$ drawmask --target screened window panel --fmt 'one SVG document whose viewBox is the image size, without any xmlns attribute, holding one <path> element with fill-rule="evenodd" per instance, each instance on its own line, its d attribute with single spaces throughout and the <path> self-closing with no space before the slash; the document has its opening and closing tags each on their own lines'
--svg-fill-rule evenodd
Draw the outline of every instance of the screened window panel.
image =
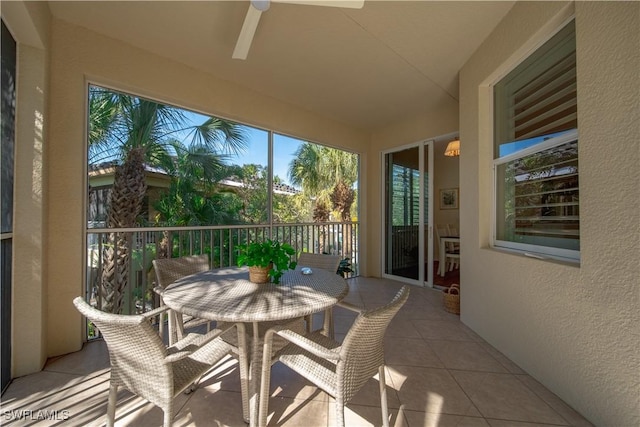
<svg viewBox="0 0 640 427">
<path fill-rule="evenodd" d="M 2 120 L 0 126 L 1 139 L 0 150 L 0 161 L 1 165 L 0 180 L 0 196 L 1 200 L 0 225 L 2 233 L 11 233 L 13 228 L 13 208 L 14 164 L 15 124 L 16 84 L 16 43 L 3 21 L 1 27 L 2 54 L 1 79 L 1 96 L 0 100 L 1 106 L 0 112 Z"/>
</svg>

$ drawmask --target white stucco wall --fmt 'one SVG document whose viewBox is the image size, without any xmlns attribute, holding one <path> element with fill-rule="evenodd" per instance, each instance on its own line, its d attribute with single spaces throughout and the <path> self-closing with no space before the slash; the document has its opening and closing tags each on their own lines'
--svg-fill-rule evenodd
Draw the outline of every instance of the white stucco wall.
<svg viewBox="0 0 640 427">
<path fill-rule="evenodd" d="M 44 224 L 47 196 L 44 190 L 46 171 L 46 113 L 48 78 L 47 64 L 48 30 L 48 9 L 40 3 L 2 2 L 2 17 L 17 44 L 16 124 L 14 170 L 13 255 L 12 319 L 11 323 L 12 335 L 12 373 L 14 377 L 40 370 L 46 361 L 46 265 L 44 257 L 45 245 Z"/>
<path fill-rule="evenodd" d="M 639 139 L 640 2 L 541 3 L 518 3 L 462 69 L 460 77 L 461 100 L 460 128 L 464 149 L 460 158 L 461 212 L 462 252 L 464 256 L 461 273 L 462 292 L 461 301 L 462 321 L 598 426 L 640 426 L 639 304 L 640 272 Z M 581 231 L 581 262 L 579 266 L 529 258 L 490 249 L 492 183 L 492 124 L 489 83 L 498 79 L 571 15 L 575 9 L 576 18 Z"/>
</svg>

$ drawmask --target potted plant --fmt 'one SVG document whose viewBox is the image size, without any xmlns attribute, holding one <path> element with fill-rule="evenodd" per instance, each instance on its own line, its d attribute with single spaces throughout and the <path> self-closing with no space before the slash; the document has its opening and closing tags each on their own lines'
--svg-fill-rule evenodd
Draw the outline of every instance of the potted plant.
<svg viewBox="0 0 640 427">
<path fill-rule="evenodd" d="M 238 256 L 237 261 L 239 266 L 248 265 L 250 274 L 250 280 L 255 283 L 266 283 L 270 278 L 273 283 L 279 283 L 280 278 L 286 270 L 296 268 L 296 262 L 291 260 L 291 256 L 295 254 L 295 251 L 291 245 L 268 239 L 262 242 L 256 242 L 238 246 Z"/>
</svg>

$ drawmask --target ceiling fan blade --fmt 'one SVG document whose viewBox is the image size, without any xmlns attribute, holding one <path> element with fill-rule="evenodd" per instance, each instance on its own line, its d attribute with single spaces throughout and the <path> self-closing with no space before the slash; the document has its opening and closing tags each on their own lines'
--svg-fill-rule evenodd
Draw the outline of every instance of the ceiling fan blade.
<svg viewBox="0 0 640 427">
<path fill-rule="evenodd" d="M 346 8 L 359 9 L 363 7 L 365 0 L 270 0 L 276 3 L 284 3 L 306 5 L 335 7 Z"/>
<path fill-rule="evenodd" d="M 251 5 L 250 5 L 234 50 L 232 56 L 233 59 L 240 59 L 244 60 L 246 59 L 254 37 L 262 12 Z"/>
</svg>

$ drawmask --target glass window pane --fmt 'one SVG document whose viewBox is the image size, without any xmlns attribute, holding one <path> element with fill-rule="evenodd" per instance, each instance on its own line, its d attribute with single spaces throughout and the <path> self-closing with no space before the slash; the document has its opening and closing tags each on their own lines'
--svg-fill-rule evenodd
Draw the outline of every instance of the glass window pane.
<svg viewBox="0 0 640 427">
<path fill-rule="evenodd" d="M 419 157 L 419 147 L 415 147 L 392 153 L 385 154 L 385 200 L 387 216 L 387 223 L 385 227 L 386 254 L 385 267 L 385 273 L 413 279 L 419 279 L 419 224 L 420 182 Z"/>
<path fill-rule="evenodd" d="M 278 134 L 273 134 L 273 182 L 274 186 L 273 197 L 273 223 L 294 223 L 313 222 L 314 197 L 304 192 L 301 180 L 304 176 L 293 177 L 299 172 L 294 171 L 295 163 L 303 149 L 306 141 Z"/>
<path fill-rule="evenodd" d="M 237 212 L 236 220 L 242 224 L 265 224 L 269 223 L 268 210 L 268 145 L 269 135 L 267 131 L 242 125 L 248 140 L 248 146 L 246 150 L 240 153 L 226 156 L 226 160 L 230 168 L 230 175 L 220 183 L 225 190 L 219 193 L 225 200 L 224 204 L 231 215 Z"/>
<path fill-rule="evenodd" d="M 283 221 L 287 212 L 280 203 L 298 203 L 300 207 L 300 219 L 309 218 L 318 225 L 312 237 L 311 250 L 318 253 L 340 254 L 349 257 L 356 253 L 353 244 L 356 240 L 355 229 L 349 222 L 356 220 L 357 204 L 357 182 L 359 170 L 359 159 L 357 154 L 305 141 L 296 140 L 275 134 L 274 161 L 275 172 L 286 169 L 290 184 L 300 193 L 287 200 L 274 196 L 274 215 Z"/>
<path fill-rule="evenodd" d="M 570 142 L 517 159 L 497 166 L 497 203 L 496 210 L 498 214 L 496 236 L 498 240 L 579 251 L 579 219 L 578 140 Z"/>
<path fill-rule="evenodd" d="M 91 85 L 89 89 L 88 181 L 89 187 L 87 212 L 88 228 L 110 227 L 225 225 L 241 223 L 266 223 L 268 218 L 266 192 L 268 133 L 215 117 L 204 115 L 139 97 Z M 136 152 L 142 161 L 134 161 Z"/>
</svg>

